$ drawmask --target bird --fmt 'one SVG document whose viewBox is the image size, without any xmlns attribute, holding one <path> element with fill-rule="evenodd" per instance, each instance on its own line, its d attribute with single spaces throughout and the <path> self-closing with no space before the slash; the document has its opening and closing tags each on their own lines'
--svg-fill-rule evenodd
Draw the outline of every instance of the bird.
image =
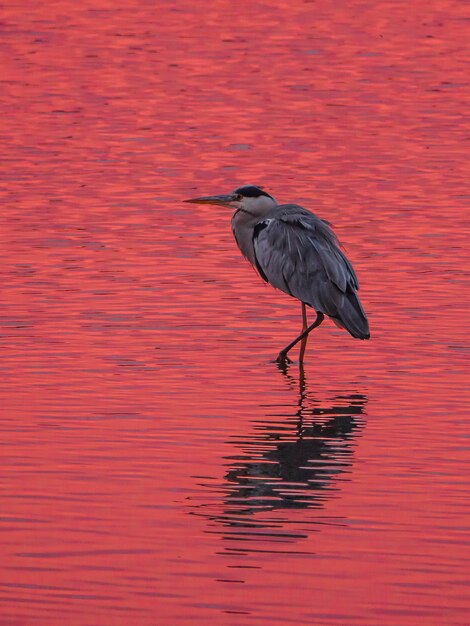
<svg viewBox="0 0 470 626">
<path fill-rule="evenodd" d="M 302 330 L 299 335 L 278 353 L 276 360 L 279 364 L 291 363 L 288 354 L 293 347 L 302 341 L 298 361 L 303 364 L 308 335 L 323 322 L 325 316 L 330 317 L 336 325 L 346 330 L 354 338 L 365 340 L 370 338 L 368 320 L 357 294 L 359 284 L 355 271 L 342 249 L 330 223 L 297 204 L 281 204 L 261 187 L 254 185 L 244 185 L 227 194 L 192 198 L 184 201 L 189 203 L 221 206 L 234 210 L 231 221 L 234 238 L 242 254 L 255 269 L 264 281 L 301 302 L 302 314 Z M 307 307 L 311 307 L 316 313 L 316 319 L 308 326 Z"/>
</svg>

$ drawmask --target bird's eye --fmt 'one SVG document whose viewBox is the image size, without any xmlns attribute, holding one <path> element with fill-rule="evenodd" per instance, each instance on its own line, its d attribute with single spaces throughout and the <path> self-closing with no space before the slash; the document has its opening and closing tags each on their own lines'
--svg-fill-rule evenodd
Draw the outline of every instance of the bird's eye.
<svg viewBox="0 0 470 626">
<path fill-rule="evenodd" d="M 241 201 L 242 199 L 242 195 L 240 194 L 235 194 L 235 201 Z"/>
</svg>

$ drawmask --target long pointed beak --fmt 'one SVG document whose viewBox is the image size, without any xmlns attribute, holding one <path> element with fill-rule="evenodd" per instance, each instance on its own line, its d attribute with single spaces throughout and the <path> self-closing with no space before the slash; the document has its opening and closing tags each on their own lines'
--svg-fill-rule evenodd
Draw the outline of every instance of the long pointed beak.
<svg viewBox="0 0 470 626">
<path fill-rule="evenodd" d="M 217 195 L 204 197 L 200 197 L 186 200 L 183 201 L 189 203 L 202 204 L 208 204 L 224 206 L 230 206 L 230 204 L 234 199 L 233 195 L 230 194 L 226 195 Z"/>
</svg>

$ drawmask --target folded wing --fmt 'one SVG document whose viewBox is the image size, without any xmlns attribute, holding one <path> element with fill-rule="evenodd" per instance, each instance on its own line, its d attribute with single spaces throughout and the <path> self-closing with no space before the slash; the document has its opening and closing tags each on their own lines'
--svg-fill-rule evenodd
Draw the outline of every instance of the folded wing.
<svg viewBox="0 0 470 626">
<path fill-rule="evenodd" d="M 354 338 L 369 339 L 369 329 L 367 319 L 356 293 L 359 287 L 356 275 L 350 263 L 340 248 L 337 240 L 328 223 L 298 205 L 279 205 L 266 218 L 255 226 L 253 237 L 256 265 L 261 276 L 274 287 L 283 291 L 331 317 L 340 326 L 345 328 Z"/>
</svg>

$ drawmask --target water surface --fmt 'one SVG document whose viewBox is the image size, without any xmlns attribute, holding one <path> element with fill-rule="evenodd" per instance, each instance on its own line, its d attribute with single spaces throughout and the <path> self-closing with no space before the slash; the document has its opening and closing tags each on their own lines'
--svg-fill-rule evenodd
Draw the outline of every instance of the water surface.
<svg viewBox="0 0 470 626">
<path fill-rule="evenodd" d="M 307 3 L 153 3 L 66 1 L 4 5 L 2 16 L 1 136 L 3 148 L 0 270 L 2 274 L 0 420 L 2 459 L 0 502 L 1 552 L 0 611 L 5 624 L 272 624 L 462 626 L 468 623 L 468 446 L 466 372 L 468 364 L 467 298 L 468 198 L 468 78 L 465 4 L 455 2 Z M 300 329 L 300 305 L 264 284 L 238 254 L 225 209 L 182 204 L 184 197 L 228 191 L 242 183 L 262 184 L 281 201 L 297 201 L 332 222 L 358 273 L 363 303 L 370 317 L 372 340 L 360 343 L 326 321 L 310 340 L 304 372 L 295 365 L 280 371 L 271 359 Z"/>
</svg>

